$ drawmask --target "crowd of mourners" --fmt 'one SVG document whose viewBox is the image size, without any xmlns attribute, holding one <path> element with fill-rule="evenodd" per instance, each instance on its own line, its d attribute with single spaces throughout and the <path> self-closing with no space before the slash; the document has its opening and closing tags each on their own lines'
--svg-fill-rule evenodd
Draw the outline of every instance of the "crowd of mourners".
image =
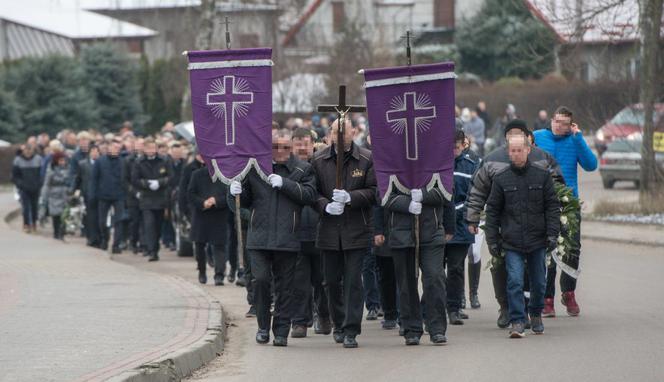
<svg viewBox="0 0 664 382">
<path fill-rule="evenodd" d="M 338 121 L 329 116 L 289 119 L 281 123 L 274 122 L 272 135 L 273 173 L 267 179 L 252 169 L 242 183 L 235 181 L 228 185 L 213 180 L 194 144 L 178 134 L 170 122 L 152 136 L 137 135 L 128 121 L 115 133 L 64 130 L 52 137 L 45 133 L 30 137 L 21 145 L 13 164 L 12 176 L 23 210 L 23 231 L 34 234 L 50 220 L 54 239 L 65 240 L 65 234 L 84 236 L 88 246 L 116 254 L 130 252 L 158 262 L 162 246 L 175 251 L 178 233 L 187 232 L 192 245 L 200 283 L 207 283 L 207 268 L 214 268 L 214 285 L 234 284 L 247 289 L 248 317 L 258 317 L 257 343 L 268 343 L 272 329 L 275 346 L 287 346 L 287 337 L 305 338 L 309 327 L 322 336 L 332 333 L 335 341 L 348 348 L 356 347 L 365 307 L 367 320 L 381 320 L 383 330 L 399 329 L 407 345 L 417 345 L 426 330 L 434 344 L 446 344 L 447 324 L 462 325 L 468 317 L 465 308 L 480 309 L 478 290 L 481 269 L 480 242 L 475 235 L 484 234 L 490 255 L 504 259 L 490 268 L 499 311 L 497 325 L 503 329 L 511 325 L 510 337 L 522 338 L 527 328 L 540 335 L 544 329 L 542 318 L 555 316 L 554 304 L 556 265 L 545 266 L 545 255 L 557 246 L 560 229 L 560 204 L 553 186 L 556 181 L 571 188 L 577 197 L 577 164 L 592 172 L 598 162 L 584 140 L 570 110 L 560 106 L 550 119 L 543 109 L 532 126 L 517 117 L 514 105 L 507 105 L 504 115 L 492 122 L 482 101 L 473 108 L 457 108 L 455 140 L 454 193 L 449 201 L 437 187 L 402 191 L 395 188 L 383 206 L 377 198 L 368 123 L 362 114 L 351 115 L 344 130 L 343 190 L 335 186 Z M 581 312 L 575 297 L 576 279 L 561 273 L 562 302 L 570 316 Z M 243 258 L 238 260 L 236 214 L 240 213 Z M 577 269 L 581 243 L 579 229 L 574 252 L 569 265 Z M 83 212 L 79 224 L 69 227 L 75 205 Z M 422 297 L 419 293 L 416 268 L 421 269 Z M 420 225 L 417 239 L 413 236 L 415 222 Z M 236 211 L 236 198 L 240 199 L 241 211 Z"/>
</svg>

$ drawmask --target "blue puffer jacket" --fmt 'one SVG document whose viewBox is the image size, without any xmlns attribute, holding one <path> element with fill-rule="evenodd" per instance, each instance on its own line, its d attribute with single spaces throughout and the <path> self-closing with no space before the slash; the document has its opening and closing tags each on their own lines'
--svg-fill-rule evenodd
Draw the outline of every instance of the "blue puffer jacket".
<svg viewBox="0 0 664 382">
<path fill-rule="evenodd" d="M 90 194 L 93 200 L 109 200 L 111 201 L 124 200 L 126 195 L 123 183 L 125 168 L 124 170 L 123 160 L 118 156 L 102 155 L 94 164 L 92 170 L 92 178 L 90 182 Z"/>
<path fill-rule="evenodd" d="M 465 203 L 470 190 L 472 177 L 480 165 L 480 161 L 470 150 L 466 150 L 459 156 L 455 158 L 454 179 L 454 193 L 453 197 L 456 213 L 456 225 L 454 237 L 449 243 L 452 244 L 471 244 L 475 242 L 475 237 L 467 229 L 467 224 L 465 220 L 466 208 Z"/>
<path fill-rule="evenodd" d="M 538 130 L 534 132 L 535 142 L 538 147 L 547 152 L 555 158 L 561 169 L 563 177 L 567 186 L 573 189 L 574 195 L 578 197 L 578 191 L 577 164 L 580 164 L 583 169 L 587 171 L 593 171 L 597 169 L 598 163 L 597 159 L 589 147 L 580 133 L 575 135 L 557 136 L 550 130 Z"/>
</svg>

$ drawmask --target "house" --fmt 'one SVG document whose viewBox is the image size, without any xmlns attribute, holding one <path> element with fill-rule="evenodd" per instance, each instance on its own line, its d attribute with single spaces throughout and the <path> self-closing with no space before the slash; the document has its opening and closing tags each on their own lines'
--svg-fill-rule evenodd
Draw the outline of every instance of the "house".
<svg viewBox="0 0 664 382">
<path fill-rule="evenodd" d="M 64 2 L 52 2 L 45 0 L 22 0 L 20 1 L 5 1 L 0 9 L 0 62 L 10 61 L 28 57 L 40 57 L 53 54 L 73 56 L 79 52 L 82 46 L 101 41 L 110 42 L 133 55 L 139 56 L 144 53 L 145 44 L 158 33 L 154 30 L 77 8 L 74 4 L 68 5 Z"/>
<path fill-rule="evenodd" d="M 593 82 L 605 79 L 615 80 L 636 78 L 639 68 L 639 6 L 637 0 L 627 0 L 608 3 L 603 0 L 524 0 L 533 15 L 539 19 L 555 34 L 558 44 L 556 50 L 557 58 L 556 66 L 559 73 L 588 82 Z M 661 34 L 664 38 L 664 26 Z"/>
<path fill-rule="evenodd" d="M 146 55 L 149 61 L 176 57 L 186 50 L 194 50 L 197 33 L 201 17 L 200 0 L 81 0 L 84 8 L 96 13 L 139 25 L 157 31 L 158 35 L 145 44 Z M 279 56 L 279 46 L 277 38 L 278 20 L 281 10 L 275 3 L 235 1 L 218 1 L 213 36 L 212 47 L 219 49 L 225 48 L 225 17 L 230 18 L 229 30 L 231 34 L 231 47 L 240 48 L 264 46 L 273 48 L 273 56 Z"/>
</svg>

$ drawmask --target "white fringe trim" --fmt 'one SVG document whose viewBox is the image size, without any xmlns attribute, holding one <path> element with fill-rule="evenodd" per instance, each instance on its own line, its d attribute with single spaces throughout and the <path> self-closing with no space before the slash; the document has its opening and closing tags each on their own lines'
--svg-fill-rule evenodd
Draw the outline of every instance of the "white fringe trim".
<svg viewBox="0 0 664 382">
<path fill-rule="evenodd" d="M 401 184 L 396 175 L 390 175 L 389 181 L 389 185 L 387 190 L 381 201 L 381 206 L 385 206 L 395 186 L 398 191 L 410 196 L 410 189 Z M 434 187 L 438 186 L 442 193 L 445 198 L 449 201 L 452 199 L 452 193 L 445 189 L 438 173 L 432 175 L 430 182 L 426 186 L 426 191 L 431 191 Z"/>
<path fill-rule="evenodd" d="M 245 178 L 252 168 L 256 169 L 257 172 L 261 179 L 267 182 L 268 175 L 263 172 L 255 158 L 251 158 L 247 163 L 244 169 L 236 176 L 232 178 L 226 177 L 221 171 L 218 164 L 216 159 L 211 159 L 210 161 L 212 165 L 214 170 L 214 174 L 212 177 L 212 182 L 219 181 L 228 185 L 233 181 L 237 181 L 241 182 Z"/>
<path fill-rule="evenodd" d="M 221 68 L 249 67 L 274 66 L 273 61 L 268 59 L 258 59 L 254 60 L 238 60 L 218 61 L 200 62 L 188 63 L 188 70 L 214 69 Z"/>
<path fill-rule="evenodd" d="M 439 73 L 422 75 L 406 76 L 396 77 L 384 79 L 366 81 L 364 84 L 364 88 L 368 88 L 392 85 L 423 82 L 436 80 L 453 79 L 457 78 L 457 75 L 453 72 L 445 72 L 443 73 Z"/>
</svg>

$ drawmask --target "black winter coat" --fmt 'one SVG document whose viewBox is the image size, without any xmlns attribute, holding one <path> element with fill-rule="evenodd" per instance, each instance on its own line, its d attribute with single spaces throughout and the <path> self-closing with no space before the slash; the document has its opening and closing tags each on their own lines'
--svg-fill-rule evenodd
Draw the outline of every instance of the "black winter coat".
<svg viewBox="0 0 664 382">
<path fill-rule="evenodd" d="M 95 162 L 92 168 L 92 176 L 90 184 L 90 196 L 92 200 L 106 200 L 111 201 L 124 200 L 126 196 L 125 189 L 123 182 L 124 174 L 125 169 L 123 159 L 118 156 L 103 155 Z"/>
<path fill-rule="evenodd" d="M 501 249 L 512 250 L 527 253 L 547 247 L 550 240 L 557 240 L 560 228 L 560 205 L 555 191 L 552 177 L 546 169 L 527 163 L 524 168 L 508 167 L 494 176 L 491 192 L 487 201 L 485 234 L 490 251 L 495 255 Z"/>
<path fill-rule="evenodd" d="M 328 147 L 316 153 L 311 163 L 316 176 L 318 193 L 316 203 L 316 208 L 321 217 L 318 229 L 316 245 L 321 250 L 347 250 L 369 248 L 373 231 L 373 207 L 376 203 L 376 180 L 370 151 L 353 144 L 351 150 L 346 153 L 343 168 L 343 182 L 344 188 L 351 196 L 351 204 L 346 206 L 343 214 L 339 216 L 330 215 L 325 211 L 326 205 L 332 201 L 333 191 L 336 187 L 336 153 L 333 146 Z"/>
<path fill-rule="evenodd" d="M 250 171 L 243 183 L 243 191 L 241 195 L 241 206 L 250 209 L 249 225 L 247 233 L 247 249 L 258 250 L 289 251 L 299 251 L 301 247 L 298 235 L 300 227 L 301 212 L 304 206 L 312 204 L 315 198 L 316 181 L 309 163 L 302 161 L 291 155 L 289 161 L 284 165 L 273 164 L 273 173 L 282 176 L 283 186 L 279 189 L 272 188 L 270 184 L 261 178 L 255 170 Z M 235 206 L 235 199 L 229 193 L 228 204 L 234 212 Z"/>
<path fill-rule="evenodd" d="M 421 246 L 441 246 L 445 244 L 445 234 L 454 234 L 455 228 L 455 213 L 453 204 L 447 201 L 438 187 L 434 187 L 430 190 L 423 189 L 422 211 L 419 217 L 419 237 Z M 389 197 L 385 207 L 385 212 L 389 214 L 388 218 L 389 224 L 389 244 L 392 249 L 414 248 L 416 243 L 414 230 L 415 224 L 415 216 L 409 212 L 411 197 L 395 190 Z"/>
<path fill-rule="evenodd" d="M 139 194 L 139 206 L 141 210 L 154 209 L 166 209 L 169 205 L 169 183 L 172 176 L 172 168 L 165 158 L 157 155 L 152 160 L 144 156 L 137 160 L 132 171 L 132 184 Z M 159 188 L 155 191 L 150 189 L 148 180 L 157 180 L 159 184 Z"/>
<path fill-rule="evenodd" d="M 12 181 L 20 191 L 36 194 L 40 192 L 42 184 L 41 179 L 42 156 L 36 154 L 29 158 L 19 155 L 14 159 L 12 169 Z"/>
<path fill-rule="evenodd" d="M 183 167 L 178 188 L 178 189 L 183 191 L 178 193 L 177 197 L 177 201 L 180 213 L 181 216 L 185 216 L 191 221 L 191 207 L 188 196 L 187 190 L 193 173 L 200 168 L 204 167 L 204 164 L 195 159 L 193 161 L 187 164 Z"/>
<path fill-rule="evenodd" d="M 93 163 L 91 163 L 90 159 L 86 158 L 79 161 L 79 164 L 75 167 L 76 171 L 74 182 L 72 186 L 72 191 L 80 190 L 81 194 L 86 201 L 92 201 L 90 190 L 90 182 L 92 177 L 92 173 Z"/>
<path fill-rule="evenodd" d="M 181 192 L 186 193 L 191 207 L 192 217 L 190 236 L 192 242 L 208 243 L 216 245 L 225 245 L 228 232 L 228 216 L 230 212 L 227 202 L 228 186 L 220 182 L 212 182 L 208 172 L 207 168 L 201 168 L 193 172 L 187 190 Z M 216 202 L 215 206 L 204 210 L 204 201 L 211 197 L 215 197 Z"/>
</svg>

